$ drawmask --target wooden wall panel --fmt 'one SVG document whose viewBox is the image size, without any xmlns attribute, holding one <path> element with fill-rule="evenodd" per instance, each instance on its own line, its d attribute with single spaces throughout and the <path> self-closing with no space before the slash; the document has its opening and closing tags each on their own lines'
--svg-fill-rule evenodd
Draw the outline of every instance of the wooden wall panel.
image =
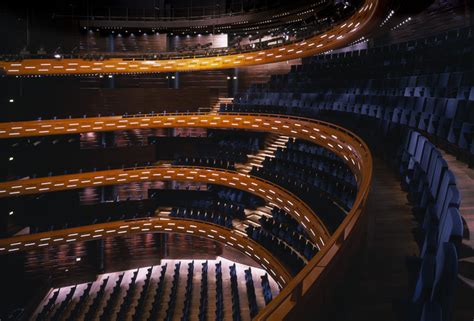
<svg viewBox="0 0 474 321">
<path fill-rule="evenodd" d="M 289 73 L 292 65 L 301 64 L 301 59 L 296 59 L 287 61 L 268 64 L 244 67 L 238 69 L 239 86 L 239 92 L 243 92 L 249 88 L 251 84 L 259 84 L 269 82 L 271 75 L 281 74 L 285 74 Z"/>
</svg>

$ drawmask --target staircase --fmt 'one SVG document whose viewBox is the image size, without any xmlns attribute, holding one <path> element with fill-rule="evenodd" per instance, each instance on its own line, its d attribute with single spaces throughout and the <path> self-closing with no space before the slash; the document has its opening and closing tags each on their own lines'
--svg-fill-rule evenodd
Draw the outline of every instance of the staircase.
<svg viewBox="0 0 474 321">
<path fill-rule="evenodd" d="M 248 174 L 252 169 L 253 166 L 262 167 L 262 164 L 266 157 L 274 158 L 275 156 L 274 154 L 278 147 L 284 148 L 289 140 L 289 136 L 285 136 L 271 135 L 267 141 L 264 148 L 259 151 L 256 155 L 251 154 L 247 155 L 250 160 L 245 164 L 236 164 L 236 170 L 240 172 Z"/>
<path fill-rule="evenodd" d="M 267 140 L 264 147 L 255 155 L 251 154 L 247 155 L 250 161 L 244 164 L 235 164 L 235 169 L 239 172 L 247 174 L 251 171 L 254 166 L 258 167 L 262 167 L 262 164 L 266 157 L 274 158 L 277 148 L 285 148 L 286 145 L 290 137 L 286 136 L 272 135 Z M 255 209 L 245 209 L 246 219 L 247 220 L 243 221 L 234 220 L 234 228 L 238 229 L 244 232 L 248 225 L 260 226 L 259 219 L 263 216 L 272 217 L 271 213 L 272 207 L 265 205 L 267 206 L 262 206 Z"/>
<path fill-rule="evenodd" d="M 223 104 L 232 104 L 233 102 L 233 98 L 223 97 L 219 97 L 216 103 L 211 107 L 210 114 L 218 114 L 220 109 L 220 105 Z"/>
</svg>

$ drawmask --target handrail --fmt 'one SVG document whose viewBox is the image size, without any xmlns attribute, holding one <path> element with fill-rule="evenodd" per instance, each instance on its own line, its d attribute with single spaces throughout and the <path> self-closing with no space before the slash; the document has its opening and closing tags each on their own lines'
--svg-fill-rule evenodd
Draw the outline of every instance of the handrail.
<svg viewBox="0 0 474 321">
<path fill-rule="evenodd" d="M 51 244 L 58 245 L 67 244 L 78 240 L 83 241 L 95 240 L 105 237 L 146 233 L 177 233 L 189 235 L 195 235 L 230 246 L 260 264 L 275 280 L 282 288 L 291 280 L 291 275 L 285 266 L 260 244 L 235 230 L 230 229 L 213 223 L 190 219 L 166 217 L 153 217 L 136 220 L 122 220 L 104 223 L 93 224 L 84 226 L 26 235 L 18 236 L 14 238 L 14 247 L 9 246 L 12 238 L 6 239 L 0 239 L 0 248 L 9 248 L 8 253 L 16 252 L 27 249 L 40 248 Z"/>
<path fill-rule="evenodd" d="M 329 233 L 323 223 L 310 207 L 294 194 L 273 183 L 263 179 L 234 171 L 213 168 L 192 166 L 149 166 L 134 168 L 108 170 L 29 179 L 1 182 L 0 187 L 0 197 L 16 196 L 50 192 L 82 188 L 86 187 L 112 185 L 155 180 L 170 181 L 188 181 L 203 182 L 222 185 L 242 190 L 258 196 L 266 200 L 270 203 L 281 208 L 304 226 L 311 240 L 319 246 L 323 246 L 324 240 L 328 239 Z"/>
</svg>

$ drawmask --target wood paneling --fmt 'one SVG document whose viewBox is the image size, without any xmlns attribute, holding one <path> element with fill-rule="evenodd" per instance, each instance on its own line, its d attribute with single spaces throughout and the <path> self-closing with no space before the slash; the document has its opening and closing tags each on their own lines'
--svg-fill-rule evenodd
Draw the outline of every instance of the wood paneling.
<svg viewBox="0 0 474 321">
<path fill-rule="evenodd" d="M 267 83 L 270 79 L 272 75 L 287 74 L 290 72 L 292 65 L 296 65 L 301 64 L 301 59 L 296 59 L 283 62 L 274 63 L 255 66 L 245 67 L 238 69 L 238 76 L 239 92 L 245 92 L 249 88 L 251 84 L 260 84 Z"/>
</svg>

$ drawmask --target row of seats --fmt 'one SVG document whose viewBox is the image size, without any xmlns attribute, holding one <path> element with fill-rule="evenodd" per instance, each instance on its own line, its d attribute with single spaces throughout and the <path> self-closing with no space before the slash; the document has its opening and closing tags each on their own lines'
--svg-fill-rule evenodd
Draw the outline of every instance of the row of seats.
<svg viewBox="0 0 474 321">
<path fill-rule="evenodd" d="M 235 170 L 235 162 L 230 160 L 223 159 L 207 158 L 182 157 L 180 157 L 175 160 L 171 163 L 174 165 L 201 166 L 199 167 L 212 167 L 225 169 L 230 170 Z"/>
<path fill-rule="evenodd" d="M 264 205 L 264 202 L 259 197 L 244 191 L 225 187 L 217 185 L 211 185 L 210 190 L 215 191 L 218 197 L 223 201 L 227 203 L 231 203 L 237 205 L 239 205 L 245 208 L 253 208 Z"/>
<path fill-rule="evenodd" d="M 303 236 L 292 228 L 283 224 L 275 222 L 272 218 L 268 219 L 266 216 L 262 216 L 259 221 L 261 226 L 264 230 L 287 243 L 289 245 L 307 260 L 309 260 L 316 254 L 318 250 L 316 246 L 315 246 Z"/>
<path fill-rule="evenodd" d="M 272 301 L 273 297 L 270 287 L 268 276 L 266 273 L 265 275 L 261 277 L 261 285 L 263 290 L 264 300 L 266 305 L 267 305 Z"/>
<path fill-rule="evenodd" d="M 134 271 L 134 272 L 123 300 L 119 307 L 119 309 L 116 315 L 116 320 L 119 321 L 124 321 L 126 318 L 127 314 L 130 309 L 133 302 L 133 296 L 135 292 L 135 290 L 137 286 L 137 282 L 136 282 L 138 274 L 138 270 Z"/>
<path fill-rule="evenodd" d="M 87 284 L 87 286 L 82 294 L 79 299 L 75 306 L 70 313 L 67 319 L 65 320 L 70 321 L 74 321 L 80 311 L 82 311 L 85 307 L 87 300 L 85 300 L 89 297 L 93 282 L 91 282 Z"/>
<path fill-rule="evenodd" d="M 208 263 L 207 261 L 203 263 L 202 264 L 201 285 L 200 295 L 199 308 L 199 316 L 198 314 L 199 321 L 205 321 L 207 320 L 208 312 Z"/>
<path fill-rule="evenodd" d="M 236 271 L 236 267 L 235 262 L 230 268 L 231 293 L 232 311 L 232 320 L 235 321 L 241 321 L 242 319 L 240 311 L 240 300 L 238 288 L 237 276 Z"/>
<path fill-rule="evenodd" d="M 317 169 L 309 168 L 295 162 L 284 160 L 277 158 L 266 158 L 262 164 L 265 171 L 270 171 L 279 174 L 288 173 L 288 176 L 304 182 L 319 190 L 329 198 L 340 205 L 345 211 L 349 211 L 351 209 L 357 194 L 357 187 L 351 184 L 349 184 L 335 176 L 328 174 Z M 255 171 L 250 172 L 253 174 L 258 175 L 259 169 L 256 168 Z"/>
<path fill-rule="evenodd" d="M 471 45 L 473 36 L 474 36 L 472 26 L 468 26 L 463 28 L 453 29 L 436 34 L 432 34 L 426 37 L 397 43 L 390 43 L 383 46 L 369 48 L 351 51 L 339 52 L 332 53 L 313 56 L 307 59 L 314 61 L 319 61 L 326 62 L 351 63 L 357 67 L 359 57 L 366 57 L 370 60 L 374 60 L 375 67 L 378 68 L 382 65 L 392 63 L 384 58 L 388 54 L 393 54 L 399 56 L 400 63 L 404 61 L 407 62 L 407 55 L 415 56 L 417 48 L 422 49 L 427 52 L 433 52 L 433 48 L 442 46 L 449 50 L 456 46 L 461 48 L 465 45 Z M 430 68 L 443 68 L 444 66 L 435 65 Z M 436 52 L 432 54 L 436 57 Z M 403 52 L 404 56 L 400 57 Z"/>
<path fill-rule="evenodd" d="M 242 152 L 246 154 L 253 154 L 257 152 L 263 146 L 264 142 L 264 137 L 260 135 L 256 136 L 254 135 L 250 136 L 242 136 L 231 132 L 225 131 L 210 131 L 208 136 L 216 140 L 217 144 L 220 148 L 219 153 L 226 153 L 226 151 L 238 151 Z"/>
<path fill-rule="evenodd" d="M 216 289 L 216 304 L 215 317 L 216 321 L 223 321 L 224 319 L 224 298 L 223 291 L 222 270 L 222 264 L 223 263 L 219 262 L 215 264 Z"/>
<path fill-rule="evenodd" d="M 142 318 L 144 314 L 147 294 L 150 288 L 151 282 L 151 280 L 152 268 L 148 268 L 147 271 L 144 284 L 139 295 L 138 302 L 135 308 L 135 311 L 132 318 L 132 321 L 140 321 Z"/>
<path fill-rule="evenodd" d="M 285 149 L 278 149 L 275 154 L 275 157 L 301 163 L 302 164 L 316 168 L 320 171 L 330 174 L 351 185 L 356 186 L 355 176 L 345 164 L 338 156 L 322 146 L 315 145 L 299 139 L 290 139 L 287 144 Z"/>
<path fill-rule="evenodd" d="M 306 236 L 305 230 L 302 227 L 293 217 L 283 210 L 277 207 L 273 207 L 271 211 L 272 218 L 277 222 L 285 225 L 290 227 L 299 233 Z"/>
<path fill-rule="evenodd" d="M 177 217 L 191 219 L 200 220 L 209 222 L 223 226 L 231 229 L 233 225 L 231 216 L 227 216 L 222 213 L 210 211 L 202 209 L 182 208 L 173 208 L 170 214 L 171 217 Z"/>
<path fill-rule="evenodd" d="M 262 164 L 266 168 L 273 168 L 274 171 L 281 172 L 287 171 L 291 173 L 300 169 L 310 174 L 313 180 L 312 184 L 337 200 L 339 204 L 347 210 L 351 208 L 357 193 L 357 187 L 354 176 L 349 168 L 345 164 L 338 162 L 332 162 L 315 158 L 309 155 L 301 155 L 297 152 L 289 151 L 285 149 L 276 154 L 274 158 L 266 158 Z"/>
<path fill-rule="evenodd" d="M 271 253 L 277 257 L 288 269 L 294 276 L 305 266 L 305 261 L 289 246 L 284 242 L 276 237 L 267 232 L 259 227 L 255 227 L 251 225 L 246 228 L 247 235 L 252 239 L 263 246 Z"/>
<path fill-rule="evenodd" d="M 101 302 L 105 293 L 105 289 L 107 285 L 109 278 L 110 277 L 108 277 L 103 280 L 98 292 L 97 293 L 93 300 L 91 305 L 89 306 L 85 315 L 85 320 L 90 320 L 94 318 L 97 314 Z"/>
<path fill-rule="evenodd" d="M 184 305 L 181 318 L 181 321 L 189 321 L 190 319 L 190 315 L 191 303 L 193 287 L 194 264 L 194 261 L 192 261 L 192 262 L 188 264 L 187 279 L 186 284 L 184 301 Z"/>
<path fill-rule="evenodd" d="M 73 286 L 68 293 L 65 298 L 60 304 L 59 308 L 56 309 L 50 319 L 52 321 L 57 321 L 61 320 L 62 317 L 65 310 L 72 299 L 75 292 L 77 288 L 77 286 Z"/>
<path fill-rule="evenodd" d="M 294 193 L 313 209 L 323 222 L 329 231 L 334 231 L 344 219 L 347 211 L 336 202 L 340 199 L 335 196 L 340 195 L 348 200 L 353 190 L 346 190 L 349 192 L 344 195 L 344 186 L 338 184 L 329 179 L 323 181 L 314 171 L 302 168 L 296 165 L 285 167 L 274 166 L 275 162 L 269 162 L 264 166 L 259 168 L 253 167 L 251 174 L 273 182 L 278 185 Z M 331 193 L 325 192 L 330 191 Z"/>
<path fill-rule="evenodd" d="M 36 320 L 39 321 L 46 320 L 47 316 L 51 310 L 59 294 L 59 291 L 55 291 L 53 294 L 53 296 L 48 300 L 47 304 L 43 306 L 43 308 L 39 314 L 37 316 Z"/>
<path fill-rule="evenodd" d="M 155 292 L 154 293 L 151 305 L 151 310 L 149 311 L 149 315 L 147 321 L 153 321 L 157 320 L 160 306 L 161 306 L 163 299 L 164 284 L 165 276 L 167 268 L 167 264 L 164 264 L 161 268 L 160 274 Z"/>
<path fill-rule="evenodd" d="M 171 291 L 169 297 L 168 306 L 166 310 L 165 317 L 164 321 L 171 321 L 173 317 L 174 312 L 176 305 L 177 298 L 178 284 L 179 279 L 180 275 L 180 270 L 181 262 L 175 263 L 175 267 L 171 285 Z"/>
<path fill-rule="evenodd" d="M 100 321 L 104 321 L 108 320 L 111 316 L 116 303 L 119 299 L 119 297 L 121 290 L 121 284 L 124 277 L 124 273 L 121 273 L 116 281 L 111 294 L 107 301 L 104 309 L 103 309 L 102 313 L 99 318 Z"/>
<path fill-rule="evenodd" d="M 250 266 L 249 269 L 244 271 L 245 275 L 245 281 L 246 285 L 249 308 L 251 318 L 253 318 L 258 312 L 257 300 L 256 297 L 254 284 L 251 271 L 251 270 Z"/>
<path fill-rule="evenodd" d="M 403 187 L 407 190 L 410 202 L 413 206 L 416 219 L 419 223 L 419 227 L 416 231 L 416 238 L 419 242 L 420 250 L 419 257 L 408 259 L 408 267 L 416 280 L 413 294 L 407 305 L 407 314 L 410 320 L 450 320 L 451 317 L 458 266 L 457 249 L 461 243 L 463 226 L 459 211 L 460 201 L 460 194 L 456 184 L 455 176 L 449 169 L 446 162 L 438 150 L 427 138 L 416 131 L 410 130 L 407 135 L 407 139 L 400 153 L 400 164 L 399 169 L 402 179 Z"/>
</svg>

